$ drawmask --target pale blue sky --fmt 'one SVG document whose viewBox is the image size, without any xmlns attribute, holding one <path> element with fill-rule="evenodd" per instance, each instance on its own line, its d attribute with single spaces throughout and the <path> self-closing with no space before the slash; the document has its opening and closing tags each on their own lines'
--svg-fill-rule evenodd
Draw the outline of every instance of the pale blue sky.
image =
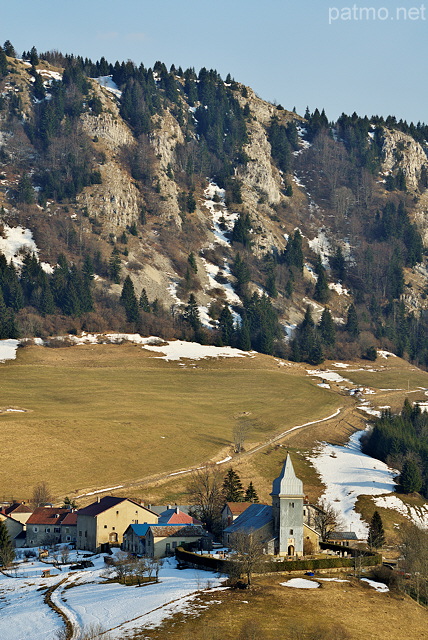
<svg viewBox="0 0 428 640">
<path fill-rule="evenodd" d="M 228 72 L 237 80 L 253 87 L 262 98 L 278 102 L 303 114 L 306 106 L 325 108 L 329 119 L 335 119 L 343 110 L 347 113 L 394 115 L 403 119 L 428 122 L 427 54 L 428 10 L 417 0 L 363 0 L 358 4 L 333 0 L 263 0 L 150 0 L 22 0 L 15 2 L 0 0 L 0 44 L 9 38 L 20 54 L 34 44 L 40 52 L 53 49 L 98 59 L 103 55 L 110 61 L 131 59 L 148 67 L 159 59 L 168 65 L 216 68 L 224 78 Z M 360 7 L 371 7 L 376 18 L 368 20 L 358 12 Z M 397 18 L 396 7 L 403 9 Z"/>
</svg>

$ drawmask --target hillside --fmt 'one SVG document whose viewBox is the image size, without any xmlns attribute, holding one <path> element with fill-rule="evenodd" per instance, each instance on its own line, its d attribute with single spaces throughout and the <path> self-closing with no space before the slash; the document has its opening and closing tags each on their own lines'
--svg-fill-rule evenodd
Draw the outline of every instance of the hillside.
<svg viewBox="0 0 428 640">
<path fill-rule="evenodd" d="M 427 127 L 390 119 L 343 116 L 334 124 L 319 110 L 300 115 L 262 100 L 249 88 L 212 70 L 168 69 L 160 62 L 151 69 L 127 63 L 85 60 L 64 54 L 28 52 L 20 60 L 7 43 L 0 53 L 0 201 L 2 224 L 0 275 L 4 303 L 0 304 L 1 337 L 41 337 L 82 331 L 130 331 L 230 345 L 317 364 L 328 358 L 346 359 L 373 355 L 373 346 L 389 349 L 425 367 L 428 360 L 426 316 L 426 275 Z"/>
</svg>

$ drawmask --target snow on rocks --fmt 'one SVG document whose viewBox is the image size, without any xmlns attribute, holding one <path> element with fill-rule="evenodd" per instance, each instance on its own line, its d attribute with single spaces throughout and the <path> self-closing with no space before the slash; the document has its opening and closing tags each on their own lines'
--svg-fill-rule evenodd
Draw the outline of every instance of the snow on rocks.
<svg viewBox="0 0 428 640">
<path fill-rule="evenodd" d="M 230 242 L 225 233 L 232 230 L 234 224 L 238 217 L 239 213 L 229 213 L 225 204 L 225 190 L 219 188 L 215 183 L 210 182 L 204 193 L 206 200 L 204 201 L 204 205 L 210 212 L 212 217 L 214 230 L 213 230 L 217 243 L 226 246 L 230 246 Z"/>
<path fill-rule="evenodd" d="M 325 443 L 320 444 L 317 452 L 310 459 L 313 465 L 321 477 L 321 481 L 326 487 L 323 498 L 339 511 L 344 521 L 346 530 L 356 531 L 358 538 L 365 538 L 368 532 L 368 528 L 354 508 L 359 495 L 377 495 L 394 492 L 395 486 L 394 477 L 399 473 L 382 462 L 362 453 L 360 443 L 360 438 L 366 431 L 360 431 L 353 434 L 346 445 L 338 446 Z"/>
<path fill-rule="evenodd" d="M 328 285 L 329 289 L 335 291 L 338 295 L 342 295 L 349 296 L 349 291 L 343 287 L 341 283 L 339 282 L 337 283 L 329 283 Z"/>
<path fill-rule="evenodd" d="M 306 589 L 314 589 L 320 587 L 320 585 L 318 582 L 305 579 L 301 578 L 293 578 L 285 582 L 281 582 L 279 585 L 293 588 Z"/>
<path fill-rule="evenodd" d="M 33 254 L 38 257 L 39 250 L 33 238 L 31 230 L 21 227 L 23 226 L 11 227 L 7 224 L 3 224 L 3 228 L 0 237 L 0 251 L 5 257 L 8 262 L 12 261 L 15 267 L 22 267 L 24 257 L 28 254 Z M 43 270 L 48 273 L 52 273 L 53 269 L 49 263 L 42 262 L 41 265 Z"/>
<path fill-rule="evenodd" d="M 424 529 L 428 529 L 428 503 L 420 506 L 414 506 L 404 503 L 397 495 L 389 495 L 387 496 L 382 496 L 374 498 L 373 500 L 376 506 L 380 508 L 391 509 L 396 511 L 410 520 L 417 526 Z"/>
<path fill-rule="evenodd" d="M 322 263 L 324 267 L 329 268 L 329 257 L 331 254 L 331 245 L 329 240 L 326 234 L 325 229 L 320 229 L 317 236 L 311 240 L 308 241 L 309 246 L 314 253 L 320 255 Z"/>
<path fill-rule="evenodd" d="M 383 350 L 377 350 L 377 354 L 378 356 L 386 359 L 386 358 L 391 357 L 397 357 L 396 355 L 391 352 Z"/>
<path fill-rule="evenodd" d="M 114 95 L 119 99 L 121 98 L 122 94 L 115 82 L 112 79 L 112 75 L 102 76 L 95 79 L 98 83 L 108 91 Z"/>
</svg>

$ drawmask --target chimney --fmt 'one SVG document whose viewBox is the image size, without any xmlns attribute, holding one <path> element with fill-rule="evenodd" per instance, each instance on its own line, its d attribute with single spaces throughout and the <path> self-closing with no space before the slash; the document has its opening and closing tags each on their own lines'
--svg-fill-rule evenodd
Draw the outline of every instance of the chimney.
<svg viewBox="0 0 428 640">
<path fill-rule="evenodd" d="M 171 510 L 171 506 L 169 503 L 167 506 L 168 511 L 170 508 Z"/>
<path fill-rule="evenodd" d="M 151 510 L 151 506 L 153 505 L 149 504 L 148 505 L 148 509 Z"/>
<path fill-rule="evenodd" d="M 179 508 L 177 505 L 175 508 L 175 513 L 178 514 L 179 512 Z"/>
<path fill-rule="evenodd" d="M 100 498 L 98 495 L 97 500 L 98 504 L 100 502 Z"/>
</svg>

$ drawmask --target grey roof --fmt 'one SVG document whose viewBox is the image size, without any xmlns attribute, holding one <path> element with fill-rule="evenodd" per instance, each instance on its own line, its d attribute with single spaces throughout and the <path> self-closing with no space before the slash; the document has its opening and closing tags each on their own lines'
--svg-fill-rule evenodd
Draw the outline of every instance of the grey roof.
<svg viewBox="0 0 428 640">
<path fill-rule="evenodd" d="M 290 455 L 288 453 L 280 475 L 273 482 L 271 495 L 276 496 L 299 496 L 304 497 L 303 488 L 303 483 L 295 474 Z"/>
<path fill-rule="evenodd" d="M 238 531 L 244 531 L 249 532 L 257 530 L 263 527 L 272 521 L 272 506 L 261 504 L 251 504 L 233 523 L 224 530 L 225 533 L 234 533 Z"/>
<path fill-rule="evenodd" d="M 178 507 L 180 511 L 186 514 L 188 514 L 188 513 L 190 509 L 190 505 L 175 505 L 177 504 L 171 505 L 154 505 L 148 504 L 147 507 L 149 509 L 155 513 L 159 515 L 160 515 L 164 512 L 170 509 L 174 509 Z"/>
<path fill-rule="evenodd" d="M 335 532 L 330 532 L 328 535 L 328 539 L 331 540 L 358 540 L 358 538 L 355 532 L 347 532 L 333 531 Z"/>
</svg>

